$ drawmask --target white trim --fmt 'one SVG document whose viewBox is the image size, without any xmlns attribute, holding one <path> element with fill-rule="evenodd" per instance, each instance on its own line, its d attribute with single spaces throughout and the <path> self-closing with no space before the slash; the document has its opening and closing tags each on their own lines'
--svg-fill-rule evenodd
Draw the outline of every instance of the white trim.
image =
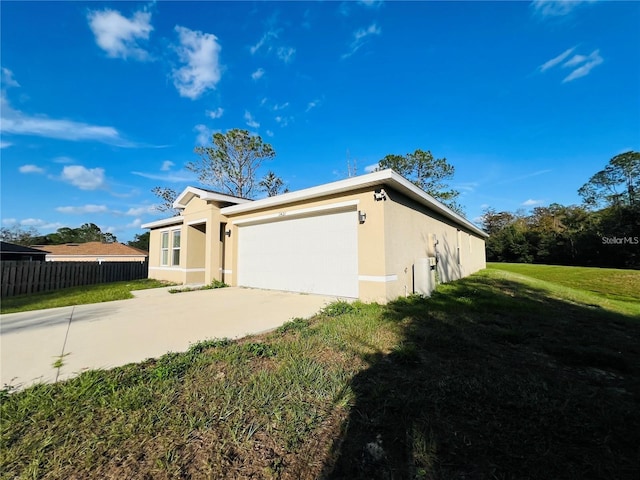
<svg viewBox="0 0 640 480">
<path fill-rule="evenodd" d="M 149 267 L 149 271 L 150 270 L 171 271 L 187 273 L 198 272 L 205 272 L 205 268 L 196 268 L 188 269 L 173 267 L 164 267 L 160 266 L 162 267 Z"/>
<path fill-rule="evenodd" d="M 250 202 L 252 202 L 252 200 L 242 198 L 215 192 L 211 192 L 194 187 L 189 186 L 177 197 L 173 204 L 173 208 L 186 208 L 186 206 L 193 197 L 196 196 L 205 201 L 215 201 L 227 203 L 240 204 Z"/>
<path fill-rule="evenodd" d="M 397 281 L 398 277 L 396 274 L 392 274 L 394 275 L 373 276 L 367 275 L 359 275 L 358 278 L 359 282 L 360 281 L 379 282 L 383 283 L 395 281 Z"/>
<path fill-rule="evenodd" d="M 224 274 L 232 274 L 233 272 L 232 270 L 228 270 L 220 269 L 220 271 Z"/>
<path fill-rule="evenodd" d="M 339 210 L 345 210 L 351 207 L 355 207 L 359 204 L 359 200 L 351 200 L 348 201 L 295 210 L 285 210 L 277 213 L 233 221 L 231 223 L 234 225 L 243 225 L 251 223 L 260 223 L 267 222 L 271 220 L 281 220 L 287 218 L 293 218 L 319 212 L 327 212 Z"/>
<path fill-rule="evenodd" d="M 140 228 L 147 228 L 152 229 L 167 226 L 182 224 L 184 221 L 184 217 L 180 216 L 176 216 L 164 219 L 150 222 L 142 224 Z"/>
<path fill-rule="evenodd" d="M 187 225 L 191 226 L 191 225 L 207 223 L 207 218 L 202 218 L 204 219 L 193 220 L 188 222 Z"/>
</svg>

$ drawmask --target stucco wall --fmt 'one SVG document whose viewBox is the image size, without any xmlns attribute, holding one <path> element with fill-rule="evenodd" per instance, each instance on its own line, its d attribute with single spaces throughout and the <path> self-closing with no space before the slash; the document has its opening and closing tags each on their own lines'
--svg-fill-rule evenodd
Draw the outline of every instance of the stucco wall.
<svg viewBox="0 0 640 480">
<path fill-rule="evenodd" d="M 414 277 L 413 268 L 417 259 L 436 255 L 438 277 L 441 282 L 446 282 L 461 278 L 477 271 L 485 267 L 485 257 L 484 240 L 460 226 L 430 210 L 424 206 L 391 189 L 386 189 L 389 198 L 385 203 L 385 254 L 387 275 L 397 275 L 397 282 L 387 282 L 387 298 L 392 299 L 414 291 Z"/>
<path fill-rule="evenodd" d="M 384 249 L 384 237 L 381 233 L 384 225 L 384 209 L 382 204 L 374 200 L 373 189 L 367 188 L 343 194 L 329 195 L 313 201 L 304 201 L 243 213 L 228 215 L 227 229 L 231 231 L 231 236 L 227 238 L 224 255 L 225 274 L 224 281 L 232 285 L 237 285 L 237 270 L 238 226 L 236 222 L 240 222 L 275 215 L 284 217 L 289 216 L 296 216 L 296 212 L 319 207 L 329 208 L 337 203 L 354 202 L 354 206 L 346 207 L 364 212 L 367 216 L 366 222 L 358 225 L 358 258 L 360 279 L 359 284 L 359 298 L 368 301 L 384 301 L 386 297 L 386 288 L 383 280 L 385 276 Z M 330 213 L 331 210 L 310 212 L 309 216 Z"/>
</svg>

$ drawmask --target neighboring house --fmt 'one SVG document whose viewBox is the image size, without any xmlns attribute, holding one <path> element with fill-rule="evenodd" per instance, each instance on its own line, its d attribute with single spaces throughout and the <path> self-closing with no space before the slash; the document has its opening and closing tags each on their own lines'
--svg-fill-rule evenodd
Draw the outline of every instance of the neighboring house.
<svg viewBox="0 0 640 480">
<path fill-rule="evenodd" d="M 119 243 L 85 242 L 87 243 L 71 243 L 60 245 L 56 245 L 36 246 L 47 251 L 46 257 L 46 261 L 67 262 L 76 262 L 80 261 L 93 262 L 142 262 L 146 261 L 148 257 L 148 253 L 138 249 Z"/>
<path fill-rule="evenodd" d="M 485 267 L 485 239 L 489 236 L 473 224 L 437 201 L 407 180 L 390 169 L 254 201 L 188 186 L 177 198 L 173 206 L 181 211 L 181 215 L 141 225 L 150 229 L 149 277 L 183 283 L 208 283 L 215 279 L 231 285 L 329 295 L 382 302 L 415 292 L 428 294 L 435 287 L 435 273 L 440 281 L 445 282 L 466 276 Z"/>
<path fill-rule="evenodd" d="M 0 241 L 0 261 L 45 261 L 46 252 L 42 250 L 14 244 L 2 241 Z"/>
</svg>

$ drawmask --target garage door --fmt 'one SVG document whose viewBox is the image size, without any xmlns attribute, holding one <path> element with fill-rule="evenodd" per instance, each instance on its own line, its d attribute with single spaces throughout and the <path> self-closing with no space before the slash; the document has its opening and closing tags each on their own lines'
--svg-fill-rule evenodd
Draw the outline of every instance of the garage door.
<svg viewBox="0 0 640 480">
<path fill-rule="evenodd" d="M 238 230 L 238 284 L 242 286 L 358 298 L 358 285 L 357 212 L 353 211 L 335 213 L 275 221 L 257 224 L 240 226 Z"/>
</svg>

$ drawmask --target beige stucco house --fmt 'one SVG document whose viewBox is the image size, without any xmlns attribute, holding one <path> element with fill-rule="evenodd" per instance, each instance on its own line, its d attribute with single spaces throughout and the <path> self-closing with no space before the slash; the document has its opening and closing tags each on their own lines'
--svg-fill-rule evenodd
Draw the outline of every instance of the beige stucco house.
<svg viewBox="0 0 640 480">
<path fill-rule="evenodd" d="M 485 268 L 485 233 L 473 224 L 437 201 L 393 170 L 384 170 L 290 193 L 253 201 L 192 187 L 185 188 L 173 205 L 182 212 L 179 216 L 147 223 L 143 228 L 150 228 L 149 277 L 183 283 L 208 283 L 215 279 L 231 285 L 319 294 L 381 302 L 416 292 L 429 294 L 437 282 L 448 282 Z"/>
</svg>

